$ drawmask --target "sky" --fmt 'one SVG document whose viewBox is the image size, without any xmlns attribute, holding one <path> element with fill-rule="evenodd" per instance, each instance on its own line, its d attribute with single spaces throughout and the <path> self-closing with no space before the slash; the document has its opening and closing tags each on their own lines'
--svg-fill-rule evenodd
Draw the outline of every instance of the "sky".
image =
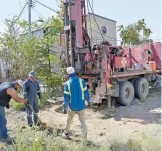
<svg viewBox="0 0 162 151">
<path fill-rule="evenodd" d="M 160 40 L 162 39 L 161 26 L 162 21 L 161 16 L 162 12 L 161 7 L 161 0 L 93 0 L 94 9 L 94 13 L 117 21 L 117 26 L 123 24 L 123 25 L 127 25 L 133 23 L 134 23 L 140 19 L 144 18 L 147 25 L 151 29 L 153 33 L 150 38 L 154 39 L 155 40 Z M 0 11 L 0 32 L 2 32 L 5 30 L 4 19 L 7 18 L 12 18 L 13 15 L 19 15 L 21 11 L 27 0 L 1 0 Z M 44 20 L 51 16 L 55 16 L 56 15 L 53 11 L 49 10 L 46 8 L 37 3 L 36 2 L 34 9 L 36 10 L 32 10 L 32 21 L 38 20 L 40 16 L 41 17 L 43 16 Z M 58 0 L 37 0 L 40 2 L 50 7 L 55 10 L 58 10 L 57 1 Z M 27 20 L 28 18 L 28 10 L 27 7 L 21 17 L 21 19 L 23 19 Z M 118 33 L 118 37 L 119 39 L 119 35 Z"/>
</svg>

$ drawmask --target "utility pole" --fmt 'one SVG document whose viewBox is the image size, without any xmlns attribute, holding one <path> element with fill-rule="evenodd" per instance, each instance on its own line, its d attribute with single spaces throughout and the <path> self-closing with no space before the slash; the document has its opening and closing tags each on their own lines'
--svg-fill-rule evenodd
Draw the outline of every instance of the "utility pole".
<svg viewBox="0 0 162 151">
<path fill-rule="evenodd" d="M 28 0 L 28 30 L 29 38 L 31 35 L 31 8 L 32 0 Z"/>
</svg>

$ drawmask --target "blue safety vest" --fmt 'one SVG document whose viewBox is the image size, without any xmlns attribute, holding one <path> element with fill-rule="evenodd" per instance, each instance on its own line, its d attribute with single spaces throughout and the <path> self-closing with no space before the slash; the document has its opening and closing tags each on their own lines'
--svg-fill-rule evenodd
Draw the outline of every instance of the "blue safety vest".
<svg viewBox="0 0 162 151">
<path fill-rule="evenodd" d="M 69 104 L 70 109 L 74 111 L 80 111 L 84 109 L 85 109 L 86 105 L 85 106 L 85 101 L 90 102 L 90 97 L 89 92 L 85 83 L 84 80 L 81 79 L 75 76 L 74 76 L 70 78 L 70 80 L 65 83 L 64 88 L 64 107 L 66 108 L 68 105 Z"/>
<path fill-rule="evenodd" d="M 84 91 L 87 90 L 87 87 L 83 88 L 83 86 L 82 79 L 79 78 L 80 87 L 82 92 L 82 100 L 84 100 Z M 71 91 L 70 85 L 70 81 L 67 81 L 66 83 L 68 87 L 69 92 L 65 91 L 64 90 L 64 94 L 67 94 L 71 96 L 71 92 L 70 89 Z"/>
</svg>

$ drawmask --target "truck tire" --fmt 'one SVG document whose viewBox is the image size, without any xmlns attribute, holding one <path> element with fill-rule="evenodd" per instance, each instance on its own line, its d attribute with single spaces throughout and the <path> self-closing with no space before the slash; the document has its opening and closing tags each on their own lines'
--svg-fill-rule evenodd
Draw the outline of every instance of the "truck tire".
<svg viewBox="0 0 162 151">
<path fill-rule="evenodd" d="M 136 79 L 137 78 L 134 78 L 129 80 L 133 85 L 134 86 Z"/>
<path fill-rule="evenodd" d="M 125 106 L 131 104 L 132 100 L 133 102 L 134 96 L 134 88 L 132 83 L 128 81 L 124 81 L 126 82 L 121 82 L 119 85 L 119 90 L 120 88 L 119 93 L 119 98 L 118 99 L 120 104 L 125 105 Z"/>
<path fill-rule="evenodd" d="M 139 99 L 146 99 L 148 95 L 149 91 L 149 84 L 147 80 L 145 79 L 147 78 L 138 78 L 135 82 L 135 86 L 134 84 L 135 90 L 135 97 Z"/>
</svg>

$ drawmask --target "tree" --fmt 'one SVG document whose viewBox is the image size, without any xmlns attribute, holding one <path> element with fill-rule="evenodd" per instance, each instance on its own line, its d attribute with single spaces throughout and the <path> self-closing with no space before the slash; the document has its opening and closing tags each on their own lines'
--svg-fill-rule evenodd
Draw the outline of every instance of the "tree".
<svg viewBox="0 0 162 151">
<path fill-rule="evenodd" d="M 151 29 L 146 27 L 146 24 L 144 19 L 140 19 L 142 20 L 137 21 L 137 23 L 131 24 L 125 27 L 122 25 L 118 26 L 118 31 L 120 31 L 120 36 L 124 44 L 130 44 L 135 45 L 140 44 L 146 41 L 150 41 L 149 38 L 152 32 Z"/>
<path fill-rule="evenodd" d="M 60 66 L 60 62 L 58 56 L 56 56 L 55 52 L 52 51 L 54 46 L 59 44 L 59 35 L 60 31 L 63 27 L 62 19 L 58 16 L 54 18 L 53 17 L 49 18 L 47 22 L 40 25 L 36 23 L 32 23 L 31 27 L 33 32 L 33 30 L 41 29 L 45 33 L 41 36 L 37 37 L 33 35 L 31 35 L 29 39 L 28 32 L 28 24 L 26 21 L 22 20 L 17 20 L 17 16 L 14 16 L 12 20 L 5 19 L 5 23 L 7 28 L 6 32 L 0 33 L 0 46 L 1 44 L 0 53 L 1 59 L 3 59 L 6 63 L 10 65 L 12 76 L 15 79 L 19 79 L 17 78 L 23 79 L 27 78 L 29 72 L 33 69 L 38 73 L 39 77 L 39 78 L 44 79 L 43 80 L 48 87 L 53 88 L 56 86 L 60 85 L 62 81 L 62 79 L 60 75 L 61 73 L 57 73 L 51 70 L 54 64 L 55 65 Z"/>
</svg>

